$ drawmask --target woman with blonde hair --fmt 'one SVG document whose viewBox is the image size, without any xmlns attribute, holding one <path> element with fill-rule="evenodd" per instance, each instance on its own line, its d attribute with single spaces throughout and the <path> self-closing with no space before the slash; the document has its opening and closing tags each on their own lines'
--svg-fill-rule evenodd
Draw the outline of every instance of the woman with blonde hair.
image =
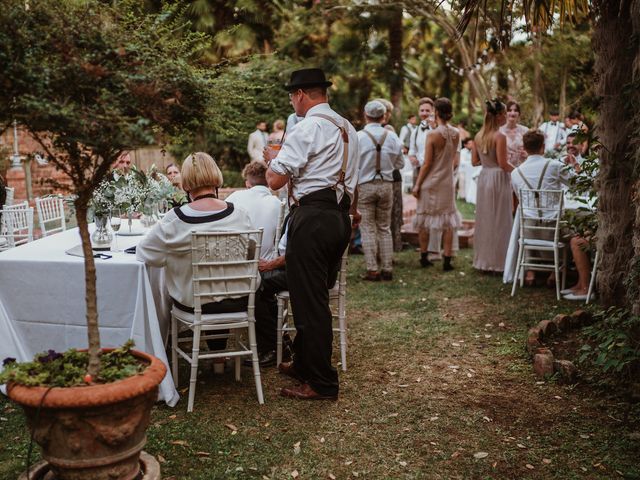
<svg viewBox="0 0 640 480">
<path fill-rule="evenodd" d="M 500 272 L 504 270 L 505 259 L 512 227 L 512 190 L 510 173 L 514 168 L 508 161 L 506 136 L 498 130 L 506 123 L 506 106 L 496 98 L 495 100 L 487 101 L 483 126 L 476 136 L 472 151 L 472 162 L 474 166 L 482 165 L 482 170 L 477 181 L 477 200 L 474 239 L 474 256 L 473 267 L 481 271 Z"/>
<path fill-rule="evenodd" d="M 459 133 L 457 129 L 449 124 L 452 114 L 452 104 L 448 98 L 438 98 L 434 104 L 436 121 L 438 126 L 428 135 L 425 150 L 425 161 L 420 169 L 416 183 L 412 193 L 418 199 L 414 227 L 421 231 L 420 244 L 421 255 L 420 262 L 422 267 L 434 265 L 428 260 L 429 230 L 443 231 L 444 249 L 443 271 L 454 270 L 451 261 L 453 253 L 453 232 L 462 226 L 461 216 L 456 206 L 455 197 L 454 170 L 459 165 Z"/>
<path fill-rule="evenodd" d="M 141 241 L 136 248 L 136 256 L 138 260 L 155 267 L 165 267 L 165 278 L 167 289 L 175 307 L 189 313 L 193 313 L 191 238 L 191 231 L 250 230 L 252 226 L 247 212 L 241 209 L 236 209 L 233 204 L 218 199 L 217 191 L 223 182 L 223 176 L 214 159 L 206 153 L 198 152 L 190 155 L 184 160 L 182 167 L 182 184 L 190 199 L 190 203 L 172 209 L 159 221 Z M 236 312 L 246 310 L 248 297 L 244 296 L 201 305 L 203 314 Z M 224 350 L 226 346 L 226 339 L 208 341 L 210 350 Z"/>
<path fill-rule="evenodd" d="M 277 119 L 273 124 L 273 130 L 268 136 L 268 142 L 278 142 L 282 143 L 283 142 L 285 123 L 283 119 Z"/>
</svg>

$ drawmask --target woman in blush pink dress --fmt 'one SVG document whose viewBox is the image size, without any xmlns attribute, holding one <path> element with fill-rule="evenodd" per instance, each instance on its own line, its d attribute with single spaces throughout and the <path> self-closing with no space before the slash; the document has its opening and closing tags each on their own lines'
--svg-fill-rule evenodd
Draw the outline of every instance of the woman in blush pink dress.
<svg viewBox="0 0 640 480">
<path fill-rule="evenodd" d="M 514 167 L 508 163 L 506 136 L 498 130 L 506 121 L 506 106 L 496 99 L 486 102 L 486 111 L 483 126 L 476 136 L 472 152 L 472 164 L 476 166 L 481 164 L 483 167 L 477 181 L 477 201 L 474 240 L 474 256 L 473 267 L 482 271 L 499 273 L 503 271 L 513 222 L 512 211 L 512 191 L 510 174 Z"/>
</svg>

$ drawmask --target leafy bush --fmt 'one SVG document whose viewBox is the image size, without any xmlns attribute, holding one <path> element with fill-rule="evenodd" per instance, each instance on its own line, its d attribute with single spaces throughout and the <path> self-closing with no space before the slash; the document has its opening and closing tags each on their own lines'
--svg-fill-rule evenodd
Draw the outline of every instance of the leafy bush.
<svg viewBox="0 0 640 480">
<path fill-rule="evenodd" d="M 226 188 L 244 188 L 245 186 L 244 180 L 240 171 L 232 170 L 227 170 L 222 170 L 224 182 L 223 186 Z"/>
<path fill-rule="evenodd" d="M 632 314 L 626 310 L 612 307 L 595 315 L 599 321 L 583 330 L 583 336 L 587 343 L 581 349 L 580 363 L 587 367 L 594 367 L 602 374 L 606 374 L 605 383 L 611 380 L 622 382 L 626 382 L 633 379 L 640 371 L 640 317 Z"/>
<path fill-rule="evenodd" d="M 32 362 L 18 363 L 14 358 L 8 358 L 3 361 L 4 368 L 0 376 L 0 383 L 15 382 L 26 386 L 67 387 L 85 385 L 89 383 L 109 383 L 141 373 L 147 366 L 130 353 L 135 343 L 130 340 L 121 347 L 106 353 L 102 353 L 100 357 L 101 366 L 99 376 L 94 379 L 86 376 L 89 359 L 89 352 L 80 352 L 75 349 L 71 349 L 63 353 L 59 353 L 51 350 L 36 355 Z"/>
</svg>

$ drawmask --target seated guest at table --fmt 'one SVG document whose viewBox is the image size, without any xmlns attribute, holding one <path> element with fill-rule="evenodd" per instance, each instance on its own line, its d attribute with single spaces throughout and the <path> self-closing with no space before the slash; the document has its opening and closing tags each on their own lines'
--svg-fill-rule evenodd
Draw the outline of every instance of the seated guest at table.
<svg viewBox="0 0 640 480">
<path fill-rule="evenodd" d="M 576 284 L 568 289 L 560 291 L 565 299 L 569 300 L 582 301 L 586 300 L 590 281 L 591 269 L 590 261 L 588 252 L 590 247 L 588 240 L 581 236 L 577 235 L 570 238 L 570 247 L 578 275 L 578 280 Z"/>
<path fill-rule="evenodd" d="M 252 226 L 249 214 L 244 210 L 217 198 L 217 191 L 223 182 L 222 173 L 211 156 L 201 151 L 187 157 L 183 163 L 182 175 L 184 187 L 191 199 L 191 203 L 170 210 L 149 232 L 139 243 L 136 250 L 136 259 L 155 267 L 165 267 L 165 276 L 167 288 L 175 307 L 186 312 L 193 312 L 193 300 L 191 254 L 191 231 L 202 231 L 249 230 Z M 202 305 L 202 314 L 225 313 L 246 310 L 248 298 L 245 296 Z M 210 350 L 222 350 L 226 348 L 226 339 L 207 341 Z M 225 286 L 221 284 L 220 289 L 224 290 Z"/>
<path fill-rule="evenodd" d="M 581 153 L 581 145 L 576 141 L 576 137 L 579 131 L 579 127 L 572 127 L 571 132 L 567 135 L 566 146 L 566 156 L 563 157 L 562 160 L 566 165 L 572 165 L 577 172 L 580 172 L 580 167 L 584 160 Z"/>
<path fill-rule="evenodd" d="M 262 242 L 261 259 L 270 259 L 276 257 L 277 253 L 274 244 L 278 218 L 281 207 L 281 201 L 273 195 L 267 186 L 266 175 L 267 167 L 263 162 L 253 161 L 244 167 L 242 174 L 247 189 L 233 192 L 226 200 L 247 211 L 250 217 L 253 228 L 264 228 Z"/>
<path fill-rule="evenodd" d="M 178 166 L 174 163 L 170 163 L 165 169 L 165 173 L 170 182 L 174 183 L 174 178 L 181 175 L 180 174 L 180 170 Z"/>
<path fill-rule="evenodd" d="M 523 147 L 527 154 L 526 160 L 518 167 L 511 172 L 511 180 L 514 191 L 518 197 L 521 189 L 563 190 L 563 186 L 569 186 L 569 180 L 573 175 L 571 170 L 566 168 L 561 161 L 544 157 L 545 139 L 544 135 L 538 130 L 529 130 L 523 137 Z"/>
<path fill-rule="evenodd" d="M 511 181 L 514 192 L 520 200 L 520 189 L 545 190 L 562 190 L 564 186 L 568 186 L 570 179 L 573 175 L 571 170 L 567 169 L 561 161 L 544 157 L 545 147 L 545 138 L 543 133 L 537 130 L 529 130 L 523 137 L 523 146 L 528 156 L 522 164 L 511 172 Z M 533 285 L 535 278 L 533 271 L 526 271 L 525 281 L 526 285 Z M 554 278 L 552 272 L 549 282 L 551 284 Z"/>
<path fill-rule="evenodd" d="M 287 277 L 285 266 L 285 255 L 287 240 L 287 232 L 288 221 L 284 222 L 282 234 L 279 243 L 275 248 L 277 256 L 271 259 L 261 259 L 259 263 L 259 269 L 261 277 L 261 282 L 256 295 L 256 333 L 260 367 L 275 365 L 276 357 L 277 300 L 276 295 L 280 292 L 288 290 Z M 283 336 L 283 361 L 291 361 L 291 340 L 286 332 Z"/>
<path fill-rule="evenodd" d="M 112 167 L 113 170 L 118 170 L 125 174 L 131 170 L 132 164 L 130 153 L 129 151 L 123 151 L 115 162 Z"/>
</svg>

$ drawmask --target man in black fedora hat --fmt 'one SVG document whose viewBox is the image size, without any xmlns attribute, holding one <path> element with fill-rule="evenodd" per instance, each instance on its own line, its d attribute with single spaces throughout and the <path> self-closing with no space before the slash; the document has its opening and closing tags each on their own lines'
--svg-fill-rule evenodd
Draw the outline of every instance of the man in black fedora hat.
<svg viewBox="0 0 640 480">
<path fill-rule="evenodd" d="M 280 372 L 290 376 L 301 382 L 300 386 L 281 389 L 282 396 L 304 399 L 338 399 L 338 375 L 331 362 L 333 331 L 328 289 L 336 282 L 341 257 L 348 244 L 351 233 L 349 211 L 355 212 L 358 165 L 358 141 L 356 131 L 350 123 L 329 107 L 326 89 L 332 85 L 320 68 L 292 71 L 290 82 L 285 86 L 297 116 L 304 117 L 287 137 L 279 152 L 265 151 L 265 159 L 269 165 L 267 180 L 272 189 L 277 190 L 288 184 L 291 209 L 285 258 L 290 296 L 296 330 L 293 348 L 294 361 L 278 365 Z"/>
</svg>

